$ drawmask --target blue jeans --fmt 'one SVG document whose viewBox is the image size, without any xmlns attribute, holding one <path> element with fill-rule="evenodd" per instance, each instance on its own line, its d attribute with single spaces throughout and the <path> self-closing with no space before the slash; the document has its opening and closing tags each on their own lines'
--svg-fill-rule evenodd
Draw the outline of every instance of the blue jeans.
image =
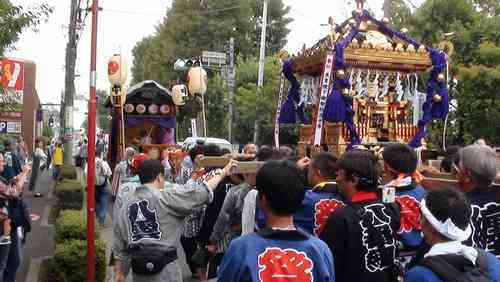
<svg viewBox="0 0 500 282">
<path fill-rule="evenodd" d="M 21 238 L 19 238 L 15 229 L 13 229 L 11 236 L 11 242 L 8 258 L 6 269 L 4 273 L 4 282 L 16 282 L 16 276 L 18 269 L 21 264 L 22 258 L 22 245 Z"/>
<path fill-rule="evenodd" d="M 109 199 L 110 195 L 106 190 L 105 184 L 104 186 L 95 186 L 95 192 L 96 212 L 96 216 L 99 224 L 104 225 L 108 208 Z"/>
<path fill-rule="evenodd" d="M 4 274 L 6 270 L 8 258 L 9 254 L 10 244 L 6 244 L 8 245 L 0 245 L 0 281 L 4 282 Z"/>
<path fill-rule="evenodd" d="M 53 179 L 55 180 L 59 180 L 60 176 L 60 165 L 53 165 Z"/>
</svg>

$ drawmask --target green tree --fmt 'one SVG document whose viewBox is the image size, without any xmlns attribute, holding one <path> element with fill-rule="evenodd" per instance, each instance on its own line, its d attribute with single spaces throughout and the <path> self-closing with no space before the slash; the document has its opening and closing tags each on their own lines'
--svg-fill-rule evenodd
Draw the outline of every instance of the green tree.
<svg viewBox="0 0 500 282">
<path fill-rule="evenodd" d="M 474 0 L 475 6 L 482 12 L 487 15 L 492 16 L 499 16 L 500 14 L 500 2 L 497 0 Z"/>
<path fill-rule="evenodd" d="M 391 22 L 391 25 L 400 30 L 402 27 L 406 27 L 410 20 L 411 15 L 411 11 L 404 0 L 384 0 L 382 9 L 385 17 L 389 18 Z"/>
<path fill-rule="evenodd" d="M 500 117 L 500 17 L 496 11 L 499 2 L 475 0 L 427 0 L 415 12 L 410 20 L 412 33 L 417 39 L 421 40 L 426 44 L 436 46 L 444 40 L 443 33 L 455 32 L 449 40 L 454 44 L 454 52 L 450 59 L 452 73 L 458 77 L 459 84 L 457 91 L 453 96 L 457 102 L 457 111 L 449 115 L 449 141 L 455 143 L 470 143 L 479 138 L 485 138 L 489 143 L 500 144 L 500 125 L 497 121 Z M 442 125 L 435 124 L 432 131 L 433 135 L 432 141 L 435 147 L 441 147 L 440 140 Z"/>
<path fill-rule="evenodd" d="M 175 84 L 185 83 L 186 74 L 173 70 L 173 64 L 179 58 L 198 58 L 203 50 L 222 51 L 226 49 L 230 37 L 235 37 L 235 52 L 239 61 L 249 57 L 253 59 L 258 55 L 262 17 L 262 1 L 248 0 L 212 0 L 206 3 L 206 7 L 200 7 L 199 1 L 179 0 L 174 0 L 163 21 L 156 29 L 155 33 L 138 42 L 133 50 L 134 59 L 132 71 L 134 83 L 149 79 L 153 79 L 168 88 Z M 210 136 L 227 137 L 227 90 L 218 72 L 209 70 L 209 82 L 205 100 L 207 116 L 207 128 Z M 287 15 L 290 8 L 284 5 L 281 0 L 272 0 L 269 6 L 266 54 L 273 54 L 284 47 L 289 30 L 286 26 L 291 20 Z M 187 105 L 182 107 L 178 115 L 179 139 L 188 136 L 193 110 Z M 257 82 L 257 68 L 253 77 L 253 83 Z M 238 106 L 236 115 L 239 114 Z"/>
<path fill-rule="evenodd" d="M 227 110 L 228 112 L 227 88 L 220 74 L 216 73 L 209 79 L 208 84 L 209 86 L 204 96 L 205 106 L 206 113 L 210 113 L 206 115 L 207 131 L 211 137 L 227 139 Z M 186 137 L 191 136 L 191 125 L 190 118 L 196 118 L 195 112 L 201 110 L 199 109 L 192 111 L 192 106 L 188 104 L 180 107 L 181 112 L 177 115 L 178 131 L 178 136 L 180 140 L 184 140 Z M 200 104 L 197 108 L 201 108 Z M 199 131 L 198 134 L 202 134 Z"/>
<path fill-rule="evenodd" d="M 36 28 L 41 22 L 48 19 L 48 17 L 54 9 L 46 3 L 38 4 L 26 9 L 19 5 L 14 5 L 8 0 L 0 0 L 0 56 L 2 56 L 7 49 L 11 47 L 14 43 L 18 41 L 20 35 L 25 28 Z"/>
<path fill-rule="evenodd" d="M 208 2 L 206 9 L 201 8 L 198 1 L 180 0 L 174 0 L 163 21 L 156 29 L 155 34 L 147 37 L 137 43 L 133 51 L 134 60 L 132 70 L 134 83 L 147 79 L 153 79 L 164 85 L 168 86 L 177 81 L 183 81 L 183 77 L 173 70 L 173 64 L 179 58 L 196 58 L 200 56 L 203 50 L 222 51 L 227 48 L 227 43 L 230 37 L 235 37 L 235 53 L 243 57 L 256 56 L 259 51 L 260 34 L 262 18 L 262 5 L 260 1 L 248 0 L 213 0 Z M 273 54 L 284 47 L 289 30 L 286 26 L 292 21 L 287 16 L 290 8 L 284 5 L 281 0 L 275 0 L 269 5 L 266 53 Z"/>
<path fill-rule="evenodd" d="M 97 103 L 97 123 L 98 127 L 102 129 L 105 132 L 109 133 L 110 129 L 110 109 L 105 107 L 106 103 L 108 99 L 109 95 L 105 90 L 98 90 L 96 91 Z M 87 129 L 88 121 L 88 117 L 86 117 L 81 126 L 81 128 Z"/>
<path fill-rule="evenodd" d="M 44 122 L 43 124 L 42 135 L 43 136 L 50 139 L 53 135 L 53 128 L 49 126 L 49 124 Z"/>
<path fill-rule="evenodd" d="M 443 38 L 443 34 L 453 31 L 457 25 L 464 26 L 470 26 L 474 23 L 478 16 L 470 0 L 426 0 L 414 13 L 411 18 L 410 21 L 411 26 L 409 27 L 415 37 L 423 43 L 431 45 L 440 42 Z"/>
<path fill-rule="evenodd" d="M 265 72 L 266 74 L 263 87 L 259 91 L 256 84 L 258 72 L 258 60 L 254 57 L 241 59 L 237 69 L 236 82 L 238 86 L 236 92 L 236 108 L 235 139 L 238 143 L 243 144 L 253 140 L 254 122 L 258 115 L 261 121 L 261 135 L 259 140 L 261 144 L 274 144 L 274 121 L 277 104 L 279 85 L 279 81 L 281 69 L 281 63 L 274 57 L 266 57 Z M 258 105 L 259 112 L 254 111 Z"/>
</svg>

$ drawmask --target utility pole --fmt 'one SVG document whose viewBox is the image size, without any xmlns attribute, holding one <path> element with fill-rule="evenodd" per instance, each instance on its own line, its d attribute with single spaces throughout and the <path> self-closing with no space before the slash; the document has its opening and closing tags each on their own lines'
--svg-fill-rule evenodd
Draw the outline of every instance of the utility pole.
<svg viewBox="0 0 500 282">
<path fill-rule="evenodd" d="M 234 39 L 235 38 L 231 37 L 229 43 L 229 63 L 227 76 L 228 94 L 229 106 L 228 135 L 228 141 L 233 145 L 233 128 L 234 128 L 233 124 L 235 119 L 234 100 L 235 73 L 234 58 Z"/>
<path fill-rule="evenodd" d="M 263 0 L 263 7 L 262 28 L 261 32 L 260 51 L 259 62 L 258 81 L 258 85 L 257 83 L 258 88 L 256 105 L 256 116 L 254 124 L 254 135 L 253 142 L 257 144 L 259 139 L 260 131 L 260 119 L 258 113 L 259 111 L 258 106 L 260 95 L 260 90 L 262 89 L 264 78 L 265 56 L 266 36 L 267 24 L 268 2 L 270 0 Z"/>
<path fill-rule="evenodd" d="M 61 98 L 59 114 L 59 124 L 60 126 L 58 132 L 58 138 L 56 139 L 59 139 L 64 136 L 64 92 L 61 92 Z"/>
<path fill-rule="evenodd" d="M 97 45 L 97 36 L 98 14 L 99 9 L 98 0 L 93 0 L 93 3 L 91 7 L 92 17 L 91 48 L 90 81 L 90 98 L 88 104 L 88 147 L 87 194 L 87 275 L 87 282 L 94 282 L 95 278 L 95 194 L 95 166 L 96 122 L 96 83 L 97 77 L 96 73 Z"/>
<path fill-rule="evenodd" d="M 78 0 L 71 0 L 71 7 L 69 28 L 68 35 L 68 42 L 66 48 L 65 81 L 64 104 L 63 134 L 64 154 L 64 164 L 73 164 L 73 110 L 75 87 L 75 68 L 77 53 L 77 25 L 79 9 L 78 4 Z"/>
</svg>

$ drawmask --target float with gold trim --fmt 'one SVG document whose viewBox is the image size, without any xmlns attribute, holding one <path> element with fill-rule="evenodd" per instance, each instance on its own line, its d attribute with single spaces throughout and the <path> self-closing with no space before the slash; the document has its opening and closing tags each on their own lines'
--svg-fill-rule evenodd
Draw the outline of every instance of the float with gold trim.
<svg viewBox="0 0 500 282">
<path fill-rule="evenodd" d="M 448 56 L 445 51 L 426 46 L 409 37 L 407 29 L 395 30 L 391 25 L 389 18 L 376 19 L 368 11 L 363 9 L 363 1 L 357 1 L 357 8 L 349 19 L 337 25 L 332 18 L 329 19 L 330 33 L 309 48 L 303 47 L 298 54 L 290 56 L 282 55 L 283 68 L 282 73 L 289 86 L 286 98 L 278 104 L 276 126 L 279 130 L 279 124 L 300 124 L 299 151 L 303 156 L 311 149 L 325 148 L 337 155 L 357 145 L 374 146 L 395 142 L 406 143 L 415 148 L 421 147 L 427 133 L 426 125 L 434 119 L 445 119 L 448 113 Z M 430 72 L 429 78 L 423 82 L 421 74 Z"/>
<path fill-rule="evenodd" d="M 197 107 L 191 105 L 197 105 L 198 96 L 205 93 L 207 86 L 207 76 L 204 68 L 193 66 L 187 71 L 187 84 L 174 85 L 170 90 L 155 81 L 147 80 L 132 86 L 125 90 L 124 84 L 127 78 L 127 69 L 126 62 L 121 55 L 113 55 L 108 62 L 108 75 L 111 86 L 111 94 L 107 106 L 110 110 L 111 118 L 111 124 L 110 141 L 108 153 L 108 159 L 113 166 L 119 162 L 124 156 L 125 147 L 133 146 L 146 153 L 153 159 L 161 159 L 167 156 L 173 166 L 178 165 L 185 155 L 177 144 L 176 135 L 177 125 L 176 116 L 182 107 L 188 107 L 190 111 L 198 111 Z"/>
</svg>

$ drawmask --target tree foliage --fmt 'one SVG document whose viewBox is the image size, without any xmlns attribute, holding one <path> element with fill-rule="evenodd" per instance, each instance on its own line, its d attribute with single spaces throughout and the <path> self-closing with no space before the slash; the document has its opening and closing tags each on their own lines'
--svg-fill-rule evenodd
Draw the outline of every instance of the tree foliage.
<svg viewBox="0 0 500 282">
<path fill-rule="evenodd" d="M 132 70 L 134 82 L 138 82 L 148 79 L 154 79 L 167 87 L 177 80 L 182 80 L 181 76 L 173 70 L 173 63 L 180 58 L 199 58 L 203 50 L 212 51 L 225 51 L 230 37 L 235 37 L 235 54 L 243 57 L 256 56 L 259 50 L 260 34 L 262 18 L 262 6 L 261 1 L 245 0 L 218 0 L 208 1 L 206 10 L 201 7 L 198 1 L 180 0 L 174 0 L 163 21 L 156 29 L 156 33 L 138 42 L 133 51 L 134 61 Z M 273 54 L 282 48 L 286 43 L 286 37 L 289 31 L 286 26 L 291 20 L 285 16 L 290 9 L 280 1 L 272 1 L 269 7 L 266 54 Z"/>
<path fill-rule="evenodd" d="M 96 116 L 97 120 L 97 126 L 105 132 L 109 133 L 110 127 L 109 110 L 110 109 L 105 107 L 106 102 L 109 96 L 109 94 L 104 90 L 97 90 L 96 92 L 97 104 L 97 112 Z M 81 128 L 87 129 L 88 121 L 88 117 L 87 115 L 81 126 Z"/>
<path fill-rule="evenodd" d="M 256 84 L 258 72 L 258 60 L 253 57 L 240 60 L 238 67 L 236 80 L 238 87 L 236 91 L 236 126 L 235 131 L 236 141 L 242 144 L 252 141 L 254 132 L 254 122 L 258 115 L 262 122 L 261 129 L 260 143 L 265 144 L 272 144 L 274 141 L 274 121 L 279 88 L 279 80 L 281 68 L 281 64 L 275 57 L 267 57 L 265 65 L 265 74 L 264 85 L 259 91 Z"/>
<path fill-rule="evenodd" d="M 411 11 L 405 1 L 401 0 L 384 0 L 382 9 L 383 9 L 384 16 L 390 19 L 392 25 L 398 29 L 402 28 L 402 27 L 406 26 L 410 19 L 411 15 Z"/>
<path fill-rule="evenodd" d="M 428 45 L 436 47 L 442 40 L 450 40 L 454 45 L 454 52 L 450 58 L 452 74 L 458 78 L 458 87 L 456 93 L 451 94 L 458 104 L 455 112 L 450 113 L 449 134 L 449 142 L 458 143 L 469 143 L 478 138 L 484 138 L 492 144 L 500 144 L 500 84 L 500 16 L 498 12 L 499 2 L 486 0 L 426 0 L 412 15 L 408 23 L 413 36 L 417 39 Z M 434 126 L 433 135 L 435 143 L 440 142 L 440 138 L 435 138 L 441 135 L 442 126 Z M 455 34 L 448 39 L 444 35 L 451 32 Z M 441 144 L 433 144 L 440 147 Z"/>
<path fill-rule="evenodd" d="M 261 25 L 262 21 L 262 1 L 246 0 L 209 0 L 204 7 L 200 7 L 199 1 L 181 0 L 174 0 L 171 7 L 167 11 L 163 22 L 157 26 L 155 33 L 138 42 L 133 50 L 134 57 L 132 70 L 134 83 L 149 79 L 154 80 L 169 88 L 174 84 L 185 83 L 186 73 L 174 71 L 173 66 L 175 61 L 180 58 L 199 58 L 203 50 L 226 52 L 229 40 L 233 36 L 235 43 L 235 55 L 237 59 L 236 104 L 236 139 L 241 142 L 252 140 L 246 136 L 253 132 L 253 122 L 255 115 L 255 100 L 251 106 L 249 101 L 257 97 L 257 88 L 247 85 L 251 83 L 256 84 L 258 68 L 256 58 L 259 51 Z M 207 122 L 207 131 L 210 136 L 227 138 L 227 114 L 228 104 L 227 88 L 218 70 L 208 70 L 209 80 L 205 101 Z M 286 38 L 289 32 L 287 24 L 292 20 L 286 16 L 290 8 L 285 6 L 281 0 L 272 0 L 268 8 L 268 17 L 266 53 L 271 56 L 284 47 L 286 43 Z M 178 127 L 179 139 L 183 139 L 189 134 L 191 111 L 187 110 L 188 106 L 184 107 L 178 115 Z M 266 63 L 266 76 L 271 80 L 278 79 L 278 74 Z M 262 107 L 262 111 L 270 110 L 263 115 L 270 118 L 271 108 L 267 104 Z M 265 97 L 270 91 L 265 84 L 263 91 Z M 240 127 L 251 123 L 252 126 L 240 131 Z M 246 74 L 240 74 L 240 69 Z M 247 73 L 251 69 L 252 73 Z"/>
<path fill-rule="evenodd" d="M 52 13 L 53 9 L 52 7 L 45 3 L 32 6 L 26 9 L 19 5 L 14 5 L 8 0 L 0 0 L 0 56 L 2 56 L 7 49 L 11 47 L 14 43 L 18 41 L 20 35 L 25 28 L 36 28 L 40 23 L 48 19 L 48 16 Z"/>
</svg>

